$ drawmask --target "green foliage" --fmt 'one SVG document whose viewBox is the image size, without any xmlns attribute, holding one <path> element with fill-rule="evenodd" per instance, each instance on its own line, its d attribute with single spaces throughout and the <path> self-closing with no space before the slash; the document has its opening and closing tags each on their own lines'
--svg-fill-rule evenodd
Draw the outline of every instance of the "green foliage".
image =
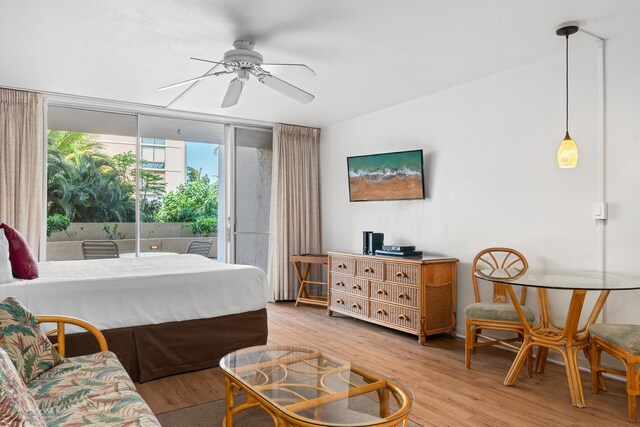
<svg viewBox="0 0 640 427">
<path fill-rule="evenodd" d="M 125 238 L 124 234 L 117 232 L 117 224 L 111 228 L 107 223 L 135 222 L 135 167 L 136 157 L 131 151 L 110 156 L 105 154 L 95 135 L 75 132 L 48 130 L 47 212 L 48 216 L 48 235 L 56 231 L 66 231 L 69 225 L 63 218 L 70 222 L 104 222 L 103 231 L 108 239 Z M 187 167 L 187 183 L 181 185 L 173 192 L 165 194 L 166 186 L 163 176 L 147 170 L 140 170 L 140 199 L 141 221 L 146 222 L 185 222 L 195 234 L 209 236 L 217 231 L 218 195 L 218 184 L 210 182 L 209 177 L 200 170 Z"/>
<path fill-rule="evenodd" d="M 103 226 L 102 230 L 108 240 L 115 240 L 116 238 L 120 239 L 124 239 L 126 238 L 126 234 L 118 231 L 119 225 L 120 224 L 114 224 L 113 228 L 112 230 L 109 224 L 103 224 Z"/>
<path fill-rule="evenodd" d="M 64 215 L 59 214 L 55 214 L 47 217 L 47 237 L 50 237 L 52 233 L 66 231 L 69 226 L 70 226 L 71 222 L 69 218 Z"/>
<path fill-rule="evenodd" d="M 134 196 L 135 188 L 133 184 L 125 181 L 112 158 L 102 153 L 94 135 L 75 132 L 66 132 L 49 130 L 48 137 L 47 200 L 48 217 L 57 214 L 66 216 L 73 222 L 96 222 L 103 221 L 130 222 L 135 220 L 135 201 Z"/>
<path fill-rule="evenodd" d="M 217 232 L 217 228 L 218 222 L 217 218 L 209 217 L 201 217 L 189 223 L 186 225 L 190 227 L 193 234 L 205 237 L 209 237 L 213 233 Z"/>
<path fill-rule="evenodd" d="M 161 175 L 145 170 L 140 169 L 140 190 L 141 198 L 140 202 L 141 218 L 141 222 L 155 222 L 155 217 L 157 213 L 162 205 L 162 198 L 164 194 L 166 185 Z M 116 172 L 123 182 L 129 183 L 135 187 L 135 155 L 130 151 L 114 155 L 112 158 Z M 142 166 L 146 163 L 143 159 Z"/>
<path fill-rule="evenodd" d="M 165 195 L 163 205 L 156 216 L 157 221 L 172 222 L 194 222 L 201 218 L 217 218 L 218 204 L 218 183 L 209 184 L 208 179 L 201 179 L 196 181 L 189 181 L 185 184 L 181 184 L 174 192 L 170 192 Z"/>
</svg>

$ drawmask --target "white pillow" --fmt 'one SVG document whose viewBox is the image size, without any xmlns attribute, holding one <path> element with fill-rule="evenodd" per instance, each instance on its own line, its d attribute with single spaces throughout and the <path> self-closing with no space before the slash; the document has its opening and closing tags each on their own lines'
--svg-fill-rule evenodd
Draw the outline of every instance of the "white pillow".
<svg viewBox="0 0 640 427">
<path fill-rule="evenodd" d="M 9 244 L 6 238 L 4 233 L 4 229 L 0 229 L 0 284 L 12 282 L 14 280 L 11 265 L 9 259 Z"/>
</svg>

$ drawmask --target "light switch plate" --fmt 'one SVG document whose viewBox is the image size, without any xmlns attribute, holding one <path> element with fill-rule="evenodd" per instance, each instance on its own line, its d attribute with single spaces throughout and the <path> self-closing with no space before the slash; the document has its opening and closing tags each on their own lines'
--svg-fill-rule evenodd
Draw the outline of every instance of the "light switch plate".
<svg viewBox="0 0 640 427">
<path fill-rule="evenodd" d="M 593 219 L 598 220 L 606 220 L 608 215 L 608 213 L 607 204 L 602 202 L 596 202 L 598 203 L 593 203 L 592 207 L 592 211 Z"/>
</svg>

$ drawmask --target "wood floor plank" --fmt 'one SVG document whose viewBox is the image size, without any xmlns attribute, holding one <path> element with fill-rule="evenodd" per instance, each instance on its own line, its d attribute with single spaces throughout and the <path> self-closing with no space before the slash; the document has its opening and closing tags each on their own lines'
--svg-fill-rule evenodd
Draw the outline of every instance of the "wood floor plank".
<svg viewBox="0 0 640 427">
<path fill-rule="evenodd" d="M 472 359 L 472 369 L 468 370 L 464 368 L 464 340 L 446 334 L 429 337 L 425 346 L 419 345 L 415 336 L 345 317 L 338 316 L 328 317 L 324 308 L 302 306 L 296 307 L 291 303 L 268 304 L 269 344 L 300 344 L 315 347 L 351 361 L 400 382 L 410 389 L 414 396 L 415 402 L 411 418 L 424 426 L 538 426 L 543 425 L 566 426 L 614 426 L 627 424 L 627 398 L 624 382 L 608 380 L 609 392 L 596 394 L 591 393 L 590 376 L 586 371 L 582 373 L 587 408 L 576 408 L 571 405 L 564 367 L 549 363 L 544 374 L 536 374 L 530 379 L 523 373 L 514 387 L 503 386 L 502 382 L 515 356 L 512 352 L 491 348 L 479 349 Z M 160 413 L 224 398 L 224 378 L 220 367 L 161 379 L 137 385 L 138 390 L 156 413 Z"/>
</svg>

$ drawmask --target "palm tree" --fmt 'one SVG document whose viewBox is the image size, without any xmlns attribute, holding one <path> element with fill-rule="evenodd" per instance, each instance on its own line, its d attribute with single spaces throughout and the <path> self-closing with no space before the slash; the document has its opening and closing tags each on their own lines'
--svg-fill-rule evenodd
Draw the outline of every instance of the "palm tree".
<svg viewBox="0 0 640 427">
<path fill-rule="evenodd" d="M 48 131 L 48 185 L 47 189 L 48 201 L 48 215 L 61 214 L 76 222 L 133 221 L 135 217 L 134 185 L 128 182 L 124 182 L 117 168 L 111 158 L 100 151 L 100 146 L 93 135 L 76 132 Z"/>
</svg>

